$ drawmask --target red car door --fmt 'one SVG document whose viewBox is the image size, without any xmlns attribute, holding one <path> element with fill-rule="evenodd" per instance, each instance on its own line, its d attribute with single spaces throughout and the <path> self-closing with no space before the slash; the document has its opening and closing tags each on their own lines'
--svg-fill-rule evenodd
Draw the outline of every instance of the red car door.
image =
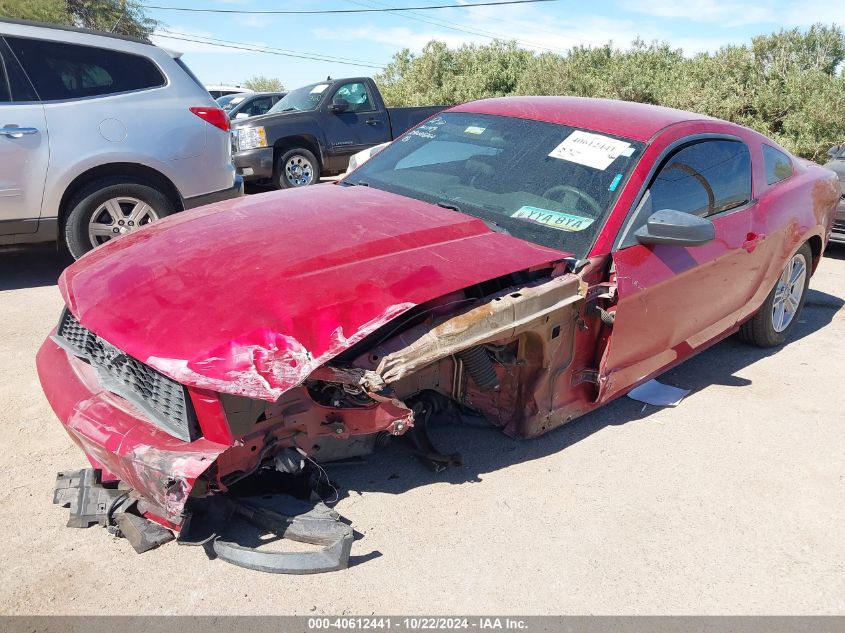
<svg viewBox="0 0 845 633">
<path fill-rule="evenodd" d="M 599 368 L 599 401 L 605 401 L 667 367 L 688 357 L 694 351 L 730 329 L 736 324 L 743 307 L 753 295 L 759 281 L 751 223 L 753 209 L 751 156 L 747 145 L 738 139 L 720 137 L 694 140 L 676 146 L 663 159 L 620 237 L 613 258 L 618 293 L 615 322 Z M 635 234 L 653 213 L 668 208 L 712 221 L 715 238 L 704 244 L 694 246 L 641 243 Z"/>
</svg>

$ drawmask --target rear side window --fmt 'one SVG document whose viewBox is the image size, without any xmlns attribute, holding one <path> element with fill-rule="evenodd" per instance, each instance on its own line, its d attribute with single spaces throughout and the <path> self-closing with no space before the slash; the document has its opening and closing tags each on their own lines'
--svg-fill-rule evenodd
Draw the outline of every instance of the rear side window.
<svg viewBox="0 0 845 633">
<path fill-rule="evenodd" d="M 37 100 L 31 85 L 28 80 L 24 75 L 13 55 L 6 48 L 1 38 L 0 41 L 0 103 L 17 102 L 29 102 Z"/>
<path fill-rule="evenodd" d="M 763 145 L 762 147 L 766 173 L 767 184 L 772 185 L 787 179 L 793 175 L 793 167 L 790 158 L 782 152 L 768 145 Z"/>
<path fill-rule="evenodd" d="M 102 48 L 32 39 L 6 38 L 9 46 L 17 57 L 34 85 L 39 97 L 44 101 L 73 99 L 112 94 L 163 86 L 167 82 L 158 67 L 146 57 Z"/>
<path fill-rule="evenodd" d="M 669 157 L 664 163 L 649 189 L 651 210 L 671 209 L 705 217 L 723 212 L 750 203 L 752 178 L 750 152 L 743 142 L 722 140 L 706 140 L 687 145 Z"/>
</svg>

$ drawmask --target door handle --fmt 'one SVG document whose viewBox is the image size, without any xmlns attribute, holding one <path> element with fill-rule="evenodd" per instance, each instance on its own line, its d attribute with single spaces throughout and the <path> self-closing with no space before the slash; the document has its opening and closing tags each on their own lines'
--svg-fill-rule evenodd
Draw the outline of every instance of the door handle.
<svg viewBox="0 0 845 633">
<path fill-rule="evenodd" d="M 746 240 L 743 242 L 742 247 L 745 250 L 750 253 L 753 252 L 759 243 L 759 241 L 766 236 L 763 234 L 758 234 L 753 232 L 749 232 L 746 236 Z"/>
<path fill-rule="evenodd" d="M 38 128 L 26 127 L 15 127 L 7 126 L 0 129 L 0 134 L 5 136 L 15 138 L 19 138 L 26 135 L 34 134 L 38 132 Z"/>
<path fill-rule="evenodd" d="M 371 118 L 365 121 L 366 124 L 372 126 L 377 125 L 381 122 L 380 121 L 379 119 Z"/>
</svg>

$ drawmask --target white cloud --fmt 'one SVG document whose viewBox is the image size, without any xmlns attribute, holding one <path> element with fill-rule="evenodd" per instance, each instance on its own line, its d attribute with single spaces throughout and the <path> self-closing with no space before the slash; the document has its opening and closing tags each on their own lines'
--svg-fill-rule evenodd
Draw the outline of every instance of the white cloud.
<svg viewBox="0 0 845 633">
<path fill-rule="evenodd" d="M 726 27 L 763 23 L 778 22 L 778 16 L 771 1 L 759 0 L 755 2 L 735 0 L 626 0 L 622 6 L 629 11 L 642 13 L 656 17 L 680 19 L 697 22 L 716 23 Z"/>
</svg>

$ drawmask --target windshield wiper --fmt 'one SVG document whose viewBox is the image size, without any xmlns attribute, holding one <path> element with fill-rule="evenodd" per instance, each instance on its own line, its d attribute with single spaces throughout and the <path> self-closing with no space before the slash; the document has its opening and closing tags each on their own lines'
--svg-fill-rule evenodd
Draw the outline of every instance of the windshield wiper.
<svg viewBox="0 0 845 633">
<path fill-rule="evenodd" d="M 369 187 L 370 185 L 367 181 L 362 181 L 354 182 L 346 180 L 342 180 L 340 184 L 344 186 L 358 186 Z"/>
<path fill-rule="evenodd" d="M 448 209 L 461 213 L 463 213 L 462 209 L 454 203 L 444 202 L 443 201 L 435 203 L 440 207 Z"/>
</svg>

